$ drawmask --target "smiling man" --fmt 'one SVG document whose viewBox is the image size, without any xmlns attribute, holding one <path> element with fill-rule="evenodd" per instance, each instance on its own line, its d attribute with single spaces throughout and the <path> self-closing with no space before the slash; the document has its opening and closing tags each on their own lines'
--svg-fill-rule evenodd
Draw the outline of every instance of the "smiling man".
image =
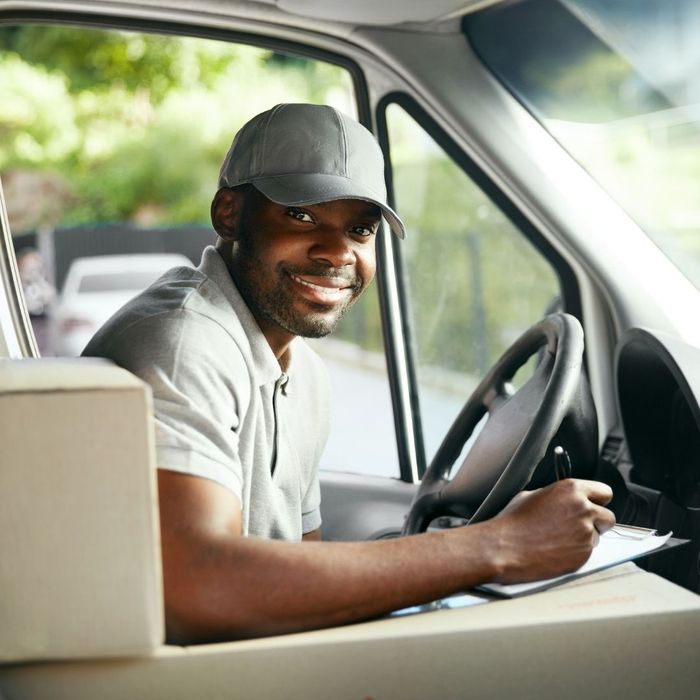
<svg viewBox="0 0 700 700">
<path fill-rule="evenodd" d="M 370 131 L 328 106 L 279 105 L 248 122 L 237 135 L 222 166 L 218 190 L 212 204 L 212 221 L 218 236 L 217 246 L 205 249 L 200 267 L 173 269 L 113 317 L 88 345 L 84 354 L 108 357 L 143 378 L 153 387 L 166 619 L 169 640 L 191 642 L 279 633 L 361 620 L 409 605 L 425 602 L 490 580 L 517 581 L 549 577 L 569 571 L 586 560 L 600 533 L 611 526 L 615 518 L 604 506 L 612 494 L 606 485 L 569 479 L 514 500 L 497 518 L 473 526 L 385 541 L 349 543 L 301 542 L 320 539 L 320 493 L 317 470 L 328 432 L 328 380 L 320 360 L 300 338 L 326 336 L 372 280 L 375 270 L 375 238 L 382 216 L 396 235 L 404 237 L 404 225 L 386 203 L 382 154 Z"/>
<path fill-rule="evenodd" d="M 221 238 L 219 249 L 227 261 L 232 276 L 276 355 L 296 336 L 322 337 L 330 333 L 345 312 L 353 304 L 373 278 L 375 269 L 374 240 L 381 216 L 379 207 L 360 200 L 348 200 L 294 207 L 275 204 L 251 186 L 243 186 L 237 190 L 223 189 L 218 192 L 213 209 L 215 226 Z M 320 231 L 322 235 L 320 242 L 315 240 Z"/>
</svg>

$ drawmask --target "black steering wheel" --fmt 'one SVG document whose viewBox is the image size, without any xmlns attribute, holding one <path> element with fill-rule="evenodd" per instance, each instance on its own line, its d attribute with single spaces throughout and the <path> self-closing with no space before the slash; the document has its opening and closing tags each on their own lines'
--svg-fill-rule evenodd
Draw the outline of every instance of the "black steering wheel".
<svg viewBox="0 0 700 700">
<path fill-rule="evenodd" d="M 494 516 L 519 492 L 528 485 L 554 438 L 562 427 L 575 450 L 577 445 L 587 452 L 586 460 L 597 454 L 597 424 L 592 401 L 582 370 L 584 343 L 582 327 L 576 318 L 563 312 L 547 317 L 526 331 L 503 355 L 478 386 L 453 423 L 424 476 L 403 527 L 402 536 L 425 531 L 435 517 L 448 515 L 467 519 L 471 524 Z M 541 349 L 533 376 L 515 393 L 510 382 L 519 368 Z M 488 419 L 475 439 L 454 478 L 448 479 L 452 468 L 478 423 L 487 412 Z"/>
</svg>

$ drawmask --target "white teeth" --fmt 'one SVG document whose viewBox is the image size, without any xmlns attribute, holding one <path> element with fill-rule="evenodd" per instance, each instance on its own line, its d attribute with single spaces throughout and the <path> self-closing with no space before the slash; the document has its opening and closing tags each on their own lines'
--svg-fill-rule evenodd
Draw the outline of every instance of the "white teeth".
<svg viewBox="0 0 700 700">
<path fill-rule="evenodd" d="M 305 286 L 323 291 L 328 288 L 326 288 L 309 282 L 295 275 L 293 277 L 296 281 Z"/>
<path fill-rule="evenodd" d="M 336 297 L 340 296 L 349 288 L 345 287 L 327 287 L 315 284 L 301 278 L 296 275 L 292 274 L 291 277 L 297 282 L 315 291 L 316 292 L 328 297 Z"/>
</svg>

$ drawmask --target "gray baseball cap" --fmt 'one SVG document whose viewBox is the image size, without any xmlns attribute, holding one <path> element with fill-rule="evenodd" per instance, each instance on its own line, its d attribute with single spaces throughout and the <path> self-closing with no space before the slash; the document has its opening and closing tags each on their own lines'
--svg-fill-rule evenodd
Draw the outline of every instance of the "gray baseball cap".
<svg viewBox="0 0 700 700">
<path fill-rule="evenodd" d="M 270 200 L 286 206 L 322 203 L 342 199 L 361 199 L 379 206 L 392 231 L 401 238 L 405 238 L 405 228 L 399 216 L 387 205 L 383 154 L 372 133 L 351 118 L 329 106 L 305 104 L 280 104 L 256 116 L 244 125 L 236 135 L 223 163 L 219 178 L 219 187 L 234 187 L 249 182 Z"/>
</svg>

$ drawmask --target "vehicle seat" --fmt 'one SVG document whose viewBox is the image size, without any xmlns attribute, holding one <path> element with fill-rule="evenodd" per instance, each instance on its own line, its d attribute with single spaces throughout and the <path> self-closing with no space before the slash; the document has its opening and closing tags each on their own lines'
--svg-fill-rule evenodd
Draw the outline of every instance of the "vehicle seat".
<svg viewBox="0 0 700 700">
<path fill-rule="evenodd" d="M 13 661 L 143 655 L 161 645 L 164 639 L 163 605 L 150 389 L 131 374 L 104 361 L 87 359 L 0 360 L 0 495 L 0 621 L 0 664 Z"/>
</svg>

